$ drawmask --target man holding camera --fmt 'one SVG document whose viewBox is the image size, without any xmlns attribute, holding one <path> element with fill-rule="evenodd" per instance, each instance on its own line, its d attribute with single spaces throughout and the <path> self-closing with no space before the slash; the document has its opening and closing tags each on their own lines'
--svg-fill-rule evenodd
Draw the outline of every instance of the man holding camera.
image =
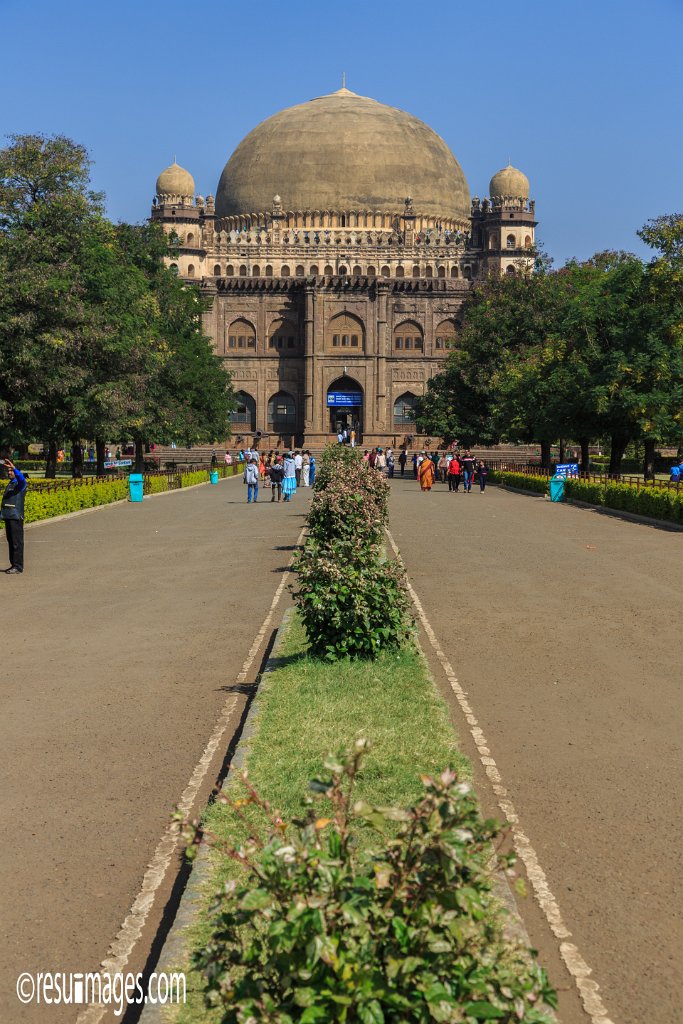
<svg viewBox="0 0 683 1024">
<path fill-rule="evenodd" d="M 0 518 L 4 521 L 9 550 L 10 567 L 3 571 L 7 574 L 18 574 L 23 572 L 24 564 L 24 504 L 27 482 L 25 477 L 9 458 L 1 461 L 8 472 L 9 480 L 0 503 Z"/>
</svg>

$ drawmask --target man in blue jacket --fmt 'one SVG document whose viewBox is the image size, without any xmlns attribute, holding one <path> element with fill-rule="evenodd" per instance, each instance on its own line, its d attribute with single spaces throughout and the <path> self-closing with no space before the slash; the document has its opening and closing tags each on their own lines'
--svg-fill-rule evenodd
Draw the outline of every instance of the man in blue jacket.
<svg viewBox="0 0 683 1024">
<path fill-rule="evenodd" d="M 24 564 L 24 504 L 27 482 L 25 477 L 10 459 L 4 459 L 3 463 L 8 472 L 9 480 L 0 503 L 0 518 L 4 521 L 9 550 L 10 567 L 3 571 L 7 574 L 17 574 L 23 572 Z"/>
</svg>

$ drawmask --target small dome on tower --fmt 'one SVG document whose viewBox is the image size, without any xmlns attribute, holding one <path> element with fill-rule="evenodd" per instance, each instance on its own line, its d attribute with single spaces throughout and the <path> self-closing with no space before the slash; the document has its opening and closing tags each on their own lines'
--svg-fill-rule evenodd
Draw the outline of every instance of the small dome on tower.
<svg viewBox="0 0 683 1024">
<path fill-rule="evenodd" d="M 195 184 L 192 174 L 174 162 L 160 174 L 156 183 L 156 193 L 160 196 L 178 196 L 191 199 L 194 194 Z"/>
<path fill-rule="evenodd" d="M 489 187 L 489 194 L 491 198 L 500 198 L 511 197 L 529 199 L 529 180 L 523 172 L 509 164 L 508 166 L 500 170 L 492 177 Z"/>
</svg>

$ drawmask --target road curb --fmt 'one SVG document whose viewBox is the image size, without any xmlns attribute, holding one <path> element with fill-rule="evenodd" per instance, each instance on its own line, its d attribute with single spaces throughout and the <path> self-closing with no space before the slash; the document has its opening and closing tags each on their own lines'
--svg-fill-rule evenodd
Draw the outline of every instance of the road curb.
<svg viewBox="0 0 683 1024">
<path fill-rule="evenodd" d="M 633 522 L 638 524 L 651 526 L 669 532 L 683 532 L 683 526 L 669 521 L 641 515 L 623 510 L 613 509 L 608 506 L 598 505 L 576 499 L 566 498 L 559 503 L 593 511 L 600 514 Z M 514 487 L 501 483 L 493 483 L 493 486 L 515 493 L 547 499 L 549 495 L 544 495 L 539 492 Z"/>
<path fill-rule="evenodd" d="M 196 921 L 204 906 L 207 886 L 212 878 L 211 848 L 202 842 L 185 889 L 181 897 L 173 923 L 163 944 L 155 969 L 156 973 L 182 970 L 186 966 L 187 954 L 187 931 Z M 276 670 L 279 651 L 282 645 L 284 633 L 291 620 L 294 609 L 288 608 L 276 633 L 271 652 L 263 669 L 258 678 L 239 737 L 237 745 L 221 787 L 222 791 L 236 771 L 244 770 L 249 743 L 254 734 L 260 708 L 256 700 L 263 677 Z M 139 1018 L 139 1024 L 160 1024 L 170 1019 L 167 1015 L 170 1007 L 147 1003 L 144 1007 Z"/>
</svg>

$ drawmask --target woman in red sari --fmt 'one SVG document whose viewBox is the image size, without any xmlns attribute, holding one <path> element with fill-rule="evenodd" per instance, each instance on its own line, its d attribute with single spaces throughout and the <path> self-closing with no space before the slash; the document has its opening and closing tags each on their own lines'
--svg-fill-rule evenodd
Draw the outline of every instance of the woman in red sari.
<svg viewBox="0 0 683 1024">
<path fill-rule="evenodd" d="M 435 473 L 435 467 L 431 458 L 423 454 L 423 458 L 418 467 L 418 477 L 422 491 L 431 491 L 432 485 L 434 481 Z"/>
</svg>

